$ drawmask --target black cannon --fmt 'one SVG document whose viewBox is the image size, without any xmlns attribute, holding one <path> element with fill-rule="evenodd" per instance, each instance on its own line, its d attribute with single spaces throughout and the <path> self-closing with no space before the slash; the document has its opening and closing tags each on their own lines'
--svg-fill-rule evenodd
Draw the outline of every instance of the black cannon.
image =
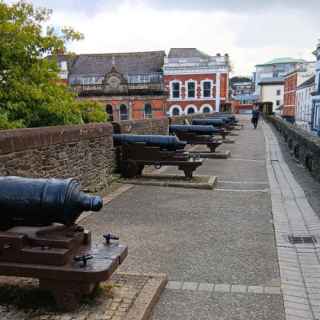
<svg viewBox="0 0 320 320">
<path fill-rule="evenodd" d="M 39 278 L 40 287 L 52 291 L 59 307 L 69 310 L 76 308 L 82 295 L 91 293 L 100 281 L 106 281 L 127 255 L 127 247 L 104 241 L 99 245 L 91 246 L 91 232 L 76 224 L 76 221 L 84 211 L 99 211 L 103 205 L 102 199 L 98 196 L 91 196 L 80 191 L 80 185 L 75 179 L 32 179 L 17 177 L 0 177 L 0 275 Z"/>
<path fill-rule="evenodd" d="M 206 145 L 210 150 L 210 152 L 215 152 L 216 148 L 222 144 L 223 142 L 213 137 L 214 135 L 219 134 L 220 130 L 212 126 L 198 125 L 170 125 L 169 129 L 169 133 L 176 135 L 180 139 L 187 142 L 188 144 L 195 145 Z"/>
<path fill-rule="evenodd" d="M 218 119 L 222 118 L 227 120 L 228 122 L 229 123 L 234 125 L 238 123 L 239 122 L 235 115 L 226 113 L 219 113 L 215 114 L 211 114 L 210 117 L 212 119 Z"/>
<path fill-rule="evenodd" d="M 113 134 L 114 145 L 116 146 L 126 144 L 135 144 L 142 143 L 147 146 L 154 146 L 158 147 L 162 150 L 168 150 L 172 151 L 185 149 L 186 142 L 180 140 L 175 137 L 171 136 L 157 135 L 141 135 L 119 134 Z"/>
<path fill-rule="evenodd" d="M 191 178 L 195 169 L 202 164 L 202 159 L 196 159 L 190 154 L 184 150 L 187 143 L 184 141 L 180 141 L 176 136 L 143 135 L 113 134 L 113 138 L 116 149 L 116 156 L 119 170 L 122 176 L 126 178 L 130 178 L 141 175 L 146 164 L 147 165 L 153 165 L 157 167 L 166 166 L 178 166 L 178 169 L 184 171 L 186 177 Z"/>
<path fill-rule="evenodd" d="M 229 132 L 231 131 L 227 130 L 228 125 L 226 121 L 223 119 L 215 119 L 209 118 L 207 119 L 193 119 L 192 121 L 192 125 L 211 126 L 212 126 L 216 129 L 215 134 L 216 135 L 221 135 L 224 140 L 225 138 L 225 137 L 231 133 Z"/>
<path fill-rule="evenodd" d="M 0 177 L 0 229 L 11 225 L 36 226 L 45 226 L 54 223 L 61 223 L 67 225 L 72 225 L 83 211 L 98 211 L 103 207 L 102 199 L 97 196 L 91 196 L 80 191 L 80 184 L 74 179 L 32 179 L 17 177 Z"/>
</svg>

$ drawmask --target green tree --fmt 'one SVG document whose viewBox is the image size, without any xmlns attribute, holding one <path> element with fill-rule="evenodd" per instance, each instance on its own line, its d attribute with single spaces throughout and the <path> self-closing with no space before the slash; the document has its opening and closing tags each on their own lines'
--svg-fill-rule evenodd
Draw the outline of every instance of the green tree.
<svg viewBox="0 0 320 320">
<path fill-rule="evenodd" d="M 11 5 L 7 4 L 0 0 L 0 129 L 67 124 L 75 124 L 93 121 L 98 122 L 106 120 L 106 114 L 99 104 L 88 102 L 78 102 L 68 87 L 60 81 L 58 76 L 59 70 L 56 60 L 54 56 L 62 52 L 66 52 L 66 43 L 70 41 L 81 40 L 84 36 L 70 28 L 62 28 L 58 35 L 54 29 L 49 27 L 44 31 L 44 27 L 51 15 L 51 10 L 40 8 L 35 8 L 32 4 L 21 1 Z M 53 59 L 46 59 L 50 55 Z M 93 113 L 92 116 L 86 113 Z"/>
</svg>

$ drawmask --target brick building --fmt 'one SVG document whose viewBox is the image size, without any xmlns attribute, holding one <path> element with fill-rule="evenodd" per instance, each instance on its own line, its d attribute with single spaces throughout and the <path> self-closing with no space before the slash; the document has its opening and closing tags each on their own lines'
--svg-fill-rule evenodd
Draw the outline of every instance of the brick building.
<svg viewBox="0 0 320 320">
<path fill-rule="evenodd" d="M 194 48 L 172 48 L 165 59 L 164 68 L 164 80 L 165 90 L 169 92 L 167 104 L 167 114 L 172 115 L 188 114 L 199 112 L 208 112 L 219 111 L 221 103 L 227 102 L 228 98 L 229 64 L 229 58 L 227 54 L 223 56 L 219 54 L 215 56 L 210 56 Z"/>
<path fill-rule="evenodd" d="M 307 80 L 313 75 L 315 63 L 313 62 L 305 62 L 298 65 L 295 70 L 289 73 L 284 76 L 284 97 L 282 115 L 284 118 L 291 119 L 295 119 L 296 109 L 296 100 L 297 88 L 303 83 Z"/>
<path fill-rule="evenodd" d="M 155 117 L 160 117 L 166 115 L 166 107 L 167 95 L 164 89 L 162 69 L 165 55 L 165 51 L 153 51 L 150 52 L 116 53 L 104 54 L 83 54 L 72 56 L 58 56 L 58 62 L 60 66 L 60 78 L 68 83 L 77 94 L 79 99 L 88 99 L 97 101 L 103 105 L 107 113 L 115 120 L 141 119 Z"/>
</svg>

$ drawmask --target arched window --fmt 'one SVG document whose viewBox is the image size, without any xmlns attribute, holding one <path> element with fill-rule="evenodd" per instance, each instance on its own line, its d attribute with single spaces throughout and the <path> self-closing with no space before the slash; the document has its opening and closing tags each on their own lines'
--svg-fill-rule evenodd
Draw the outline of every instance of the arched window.
<svg viewBox="0 0 320 320">
<path fill-rule="evenodd" d="M 187 114 L 191 114 L 195 113 L 195 109 L 192 107 L 190 107 L 187 112 Z"/>
<path fill-rule="evenodd" d="M 179 108 L 175 107 L 174 109 L 173 107 L 172 114 L 174 116 L 179 116 L 180 115 L 180 111 Z"/>
<path fill-rule="evenodd" d="M 150 103 L 146 103 L 144 107 L 144 118 L 152 118 L 152 107 Z"/>
<path fill-rule="evenodd" d="M 213 110 L 212 106 L 208 104 L 205 104 L 201 106 L 200 111 L 202 113 L 212 113 L 213 111 Z"/>
<path fill-rule="evenodd" d="M 188 114 L 192 114 L 197 112 L 198 111 L 196 106 L 194 105 L 190 105 L 185 108 L 185 113 Z"/>
<path fill-rule="evenodd" d="M 183 112 L 183 111 L 180 105 L 174 105 L 170 107 L 169 112 L 168 112 L 170 116 L 178 116 L 184 113 Z"/>
<path fill-rule="evenodd" d="M 120 120 L 127 120 L 129 119 L 129 115 L 128 108 L 126 105 L 122 104 L 120 106 Z"/>
</svg>

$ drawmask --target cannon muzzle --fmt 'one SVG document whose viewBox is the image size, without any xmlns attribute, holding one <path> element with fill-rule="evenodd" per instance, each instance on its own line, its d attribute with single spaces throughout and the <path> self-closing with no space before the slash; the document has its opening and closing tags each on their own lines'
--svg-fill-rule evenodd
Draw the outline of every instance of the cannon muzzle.
<svg viewBox="0 0 320 320">
<path fill-rule="evenodd" d="M 34 179 L 18 177 L 0 177 L 0 229 L 4 229 L 10 226 L 45 226 L 54 223 L 60 223 L 71 226 L 84 211 L 99 211 L 104 204 L 100 196 L 92 196 L 80 191 L 80 185 L 76 179 Z"/>
</svg>

